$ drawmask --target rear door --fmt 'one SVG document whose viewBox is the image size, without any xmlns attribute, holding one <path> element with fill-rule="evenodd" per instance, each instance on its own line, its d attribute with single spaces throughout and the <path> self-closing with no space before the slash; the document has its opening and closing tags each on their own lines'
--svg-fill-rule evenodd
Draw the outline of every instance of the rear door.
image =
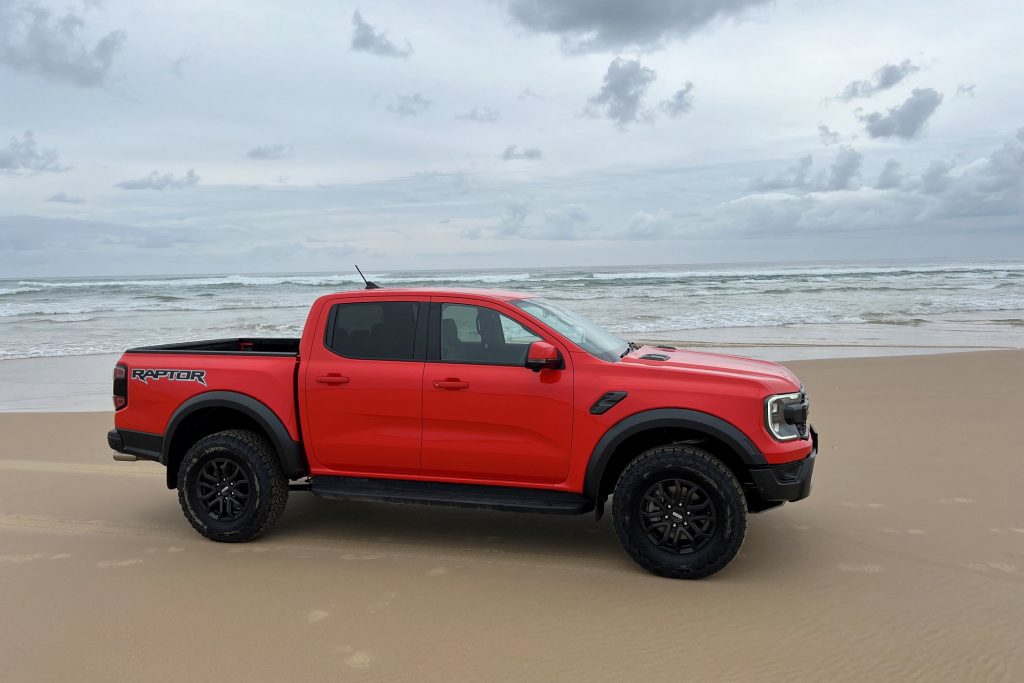
<svg viewBox="0 0 1024 683">
<path fill-rule="evenodd" d="M 572 429 L 572 371 L 568 353 L 555 339 L 546 339 L 529 325 L 528 319 L 474 299 L 434 298 L 431 304 L 428 359 L 423 380 L 423 431 L 422 466 L 424 475 L 499 483 L 556 483 L 564 481 L 568 470 Z M 564 369 L 535 372 L 525 367 L 526 352 L 531 342 L 547 340 L 560 349 L 567 365 Z"/>
<path fill-rule="evenodd" d="M 320 472 L 416 474 L 420 471 L 420 450 L 422 430 L 422 382 L 426 347 L 427 303 L 414 297 L 398 297 L 385 299 L 343 299 L 331 304 L 321 338 L 314 341 L 306 366 L 303 383 L 308 421 L 306 443 Z"/>
</svg>

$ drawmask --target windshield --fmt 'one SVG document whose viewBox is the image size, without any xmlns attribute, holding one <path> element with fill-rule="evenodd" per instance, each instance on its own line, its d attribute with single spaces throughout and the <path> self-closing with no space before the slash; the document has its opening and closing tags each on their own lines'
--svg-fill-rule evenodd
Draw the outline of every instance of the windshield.
<svg viewBox="0 0 1024 683">
<path fill-rule="evenodd" d="M 591 354 L 605 361 L 617 361 L 629 347 L 626 342 L 610 332 L 593 323 L 574 312 L 555 303 L 539 298 L 531 298 L 512 301 L 515 306 L 542 322 Z"/>
</svg>

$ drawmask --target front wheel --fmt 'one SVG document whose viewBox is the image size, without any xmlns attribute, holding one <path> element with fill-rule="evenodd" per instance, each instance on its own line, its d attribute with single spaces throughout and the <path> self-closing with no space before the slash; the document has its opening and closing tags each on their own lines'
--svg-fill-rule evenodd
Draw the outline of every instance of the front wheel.
<svg viewBox="0 0 1024 683">
<path fill-rule="evenodd" d="M 273 448 L 262 435 L 246 430 L 226 430 L 202 438 L 189 449 L 178 472 L 177 486 L 181 507 L 192 526 L 205 537 L 219 542 L 244 542 L 254 539 L 266 531 L 282 514 L 288 498 L 288 483 Z"/>
<path fill-rule="evenodd" d="M 651 449 L 641 454 L 628 465 L 618 480 L 613 496 L 613 523 L 621 545 L 636 562 L 653 573 L 671 578 L 700 579 L 715 573 L 727 565 L 739 551 L 745 535 L 747 510 L 745 497 L 736 478 L 722 462 L 705 450 L 682 444 L 672 444 Z"/>
</svg>

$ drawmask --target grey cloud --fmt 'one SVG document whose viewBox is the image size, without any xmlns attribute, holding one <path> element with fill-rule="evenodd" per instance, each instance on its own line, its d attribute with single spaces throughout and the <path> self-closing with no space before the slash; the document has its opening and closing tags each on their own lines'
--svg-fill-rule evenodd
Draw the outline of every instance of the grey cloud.
<svg viewBox="0 0 1024 683">
<path fill-rule="evenodd" d="M 590 116 L 607 118 L 613 121 L 619 129 L 624 129 L 628 124 L 643 120 L 650 120 L 650 113 L 641 110 L 643 100 L 650 85 L 657 77 L 655 70 L 643 66 L 638 60 L 627 60 L 617 56 L 610 64 L 604 78 L 601 90 L 587 101 L 586 114 Z"/>
<path fill-rule="evenodd" d="M 0 148 L 0 172 L 11 174 L 21 171 L 36 172 L 61 172 L 69 169 L 60 165 L 58 152 L 56 148 L 42 148 L 37 145 L 33 132 L 29 130 L 24 132 L 21 138 L 12 137 L 6 148 Z"/>
<path fill-rule="evenodd" d="M 920 187 L 921 191 L 927 194 L 940 194 L 948 188 L 951 182 L 949 174 L 954 164 L 940 161 L 933 161 L 921 175 L 920 180 Z"/>
<path fill-rule="evenodd" d="M 540 94 L 528 87 L 522 90 L 517 98 L 521 100 L 533 99 L 542 100 L 545 98 Z"/>
<path fill-rule="evenodd" d="M 179 190 L 195 187 L 201 179 L 193 169 L 189 169 L 185 175 L 175 176 L 169 173 L 160 175 L 156 170 L 152 172 L 147 176 L 142 178 L 123 181 L 116 184 L 116 187 L 126 190 Z"/>
<path fill-rule="evenodd" d="M 184 78 L 184 65 L 191 60 L 191 56 L 187 54 L 183 54 L 170 63 L 167 68 L 168 72 L 179 78 Z"/>
<path fill-rule="evenodd" d="M 863 159 L 863 154 L 849 147 L 842 147 L 830 168 L 827 183 L 823 189 L 830 191 L 849 190 L 854 179 L 858 176 Z"/>
<path fill-rule="evenodd" d="M 400 118 L 407 118 L 417 116 L 427 111 L 432 106 L 432 101 L 424 97 L 418 93 L 414 93 L 409 95 L 398 95 L 393 102 L 387 106 L 387 110 Z"/>
<path fill-rule="evenodd" d="M 841 94 L 836 98 L 842 101 L 849 101 L 853 99 L 870 97 L 893 87 L 922 68 L 909 60 L 905 60 L 899 64 L 887 64 L 876 71 L 871 80 L 859 80 L 848 83 Z"/>
<path fill-rule="evenodd" d="M 559 240 L 569 240 L 584 239 L 588 237 L 586 229 L 590 216 L 583 206 L 576 204 L 569 204 L 543 212 L 543 225 L 531 232 L 531 236 L 536 239 Z"/>
<path fill-rule="evenodd" d="M 498 121 L 500 117 L 500 112 L 493 108 L 487 106 L 482 108 L 475 108 L 463 114 L 456 116 L 456 119 L 465 120 L 481 123 L 493 123 Z"/>
<path fill-rule="evenodd" d="M 863 160 L 863 154 L 849 147 L 843 146 L 839 150 L 833 162 L 827 171 L 821 171 L 814 175 L 810 174 L 814 160 L 810 154 L 796 160 L 793 165 L 772 176 L 762 176 L 750 182 L 749 189 L 756 192 L 774 192 L 782 190 L 793 190 L 803 192 L 831 192 L 851 189 L 854 180 L 858 177 Z"/>
<path fill-rule="evenodd" d="M 2 0 L 0 4 L 0 63 L 18 71 L 32 74 L 49 80 L 85 87 L 97 87 L 104 84 L 116 55 L 121 49 L 126 37 L 125 31 L 111 31 L 91 45 L 81 35 L 86 19 L 71 11 L 59 17 L 37 3 Z"/>
<path fill-rule="evenodd" d="M 694 98 L 693 93 L 694 85 L 691 81 L 686 81 L 683 86 L 672 95 L 672 97 L 661 102 L 659 106 L 668 116 L 675 118 L 680 116 L 688 112 L 692 109 Z"/>
<path fill-rule="evenodd" d="M 886 162 L 876 184 L 876 189 L 883 190 L 896 189 L 901 187 L 905 180 L 905 176 L 901 170 L 902 166 L 899 162 L 893 159 L 886 160 Z"/>
<path fill-rule="evenodd" d="M 897 137 L 903 139 L 911 139 L 917 137 L 928 120 L 942 102 L 943 96 L 932 88 L 914 89 L 910 97 L 900 105 L 889 109 L 886 113 L 876 112 L 860 116 L 861 121 L 865 124 L 865 130 L 871 138 Z"/>
<path fill-rule="evenodd" d="M 363 19 L 359 11 L 355 11 L 352 18 L 353 32 L 351 43 L 351 50 L 365 52 L 380 56 L 402 58 L 407 58 L 413 53 L 413 49 L 407 40 L 404 48 L 396 45 L 388 38 L 385 31 L 378 31 Z"/>
<path fill-rule="evenodd" d="M 519 202 L 509 202 L 505 206 L 493 230 L 498 237 L 513 237 L 517 236 L 522 232 L 525 221 L 527 217 L 528 209 L 526 204 Z"/>
<path fill-rule="evenodd" d="M 626 238 L 640 240 L 652 240 L 665 239 L 673 236 L 678 230 L 672 215 L 668 212 L 662 211 L 653 214 L 643 211 L 639 211 L 631 216 L 627 225 Z"/>
<path fill-rule="evenodd" d="M 823 124 L 818 124 L 818 137 L 821 144 L 828 146 L 828 145 L 837 144 L 840 140 L 840 133 L 833 131 L 827 126 Z"/>
<path fill-rule="evenodd" d="M 255 147 L 249 150 L 246 154 L 248 158 L 256 160 L 279 160 L 292 156 L 292 148 L 281 144 L 269 144 Z"/>
<path fill-rule="evenodd" d="M 532 31 L 557 35 L 561 38 L 562 50 L 572 53 L 599 51 L 614 51 L 626 48 L 655 48 L 670 37 L 684 38 L 716 20 L 742 16 L 748 9 L 769 4 L 769 0 L 633 0 L 629 3 L 618 0 L 506 0 L 507 11 L 513 20 Z"/>
<path fill-rule="evenodd" d="M 81 204 L 86 203 L 86 199 L 76 196 L 69 195 L 64 192 L 59 192 L 47 198 L 46 201 L 49 202 L 73 204 Z"/>
<path fill-rule="evenodd" d="M 525 148 L 521 150 L 515 145 L 508 145 L 500 157 L 505 161 L 514 160 L 537 160 L 542 158 L 542 151 L 537 148 Z"/>
<path fill-rule="evenodd" d="M 813 160 L 811 154 L 800 158 L 790 167 L 773 176 L 754 179 L 749 185 L 750 190 L 763 192 L 768 191 L 775 191 L 785 189 L 798 189 L 807 188 L 809 181 L 809 175 Z"/>
<path fill-rule="evenodd" d="M 975 97 L 977 85 L 972 83 L 968 84 L 966 83 L 962 83 L 957 86 L 956 96 L 964 96 Z"/>
</svg>

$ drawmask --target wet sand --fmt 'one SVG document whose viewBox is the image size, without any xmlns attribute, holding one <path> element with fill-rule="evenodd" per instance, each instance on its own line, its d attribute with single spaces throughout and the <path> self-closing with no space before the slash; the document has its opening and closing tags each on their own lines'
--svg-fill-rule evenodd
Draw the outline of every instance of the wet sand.
<svg viewBox="0 0 1024 683">
<path fill-rule="evenodd" d="M 1019 631 L 1024 618 L 1024 459 L 1016 429 L 1024 412 L 1024 351 L 998 351 L 941 355 L 790 362 L 808 387 L 822 441 L 813 494 L 805 501 L 752 517 L 742 554 L 720 574 L 700 582 L 670 581 L 644 573 L 620 550 L 607 518 L 547 516 L 321 500 L 295 492 L 280 523 L 264 539 L 244 545 L 215 544 L 192 532 L 155 463 L 113 463 L 103 439 L 112 419 L 108 413 L 0 414 L 0 644 L 5 680 L 217 679 L 388 680 L 1023 680 L 1024 664 Z"/>
</svg>

